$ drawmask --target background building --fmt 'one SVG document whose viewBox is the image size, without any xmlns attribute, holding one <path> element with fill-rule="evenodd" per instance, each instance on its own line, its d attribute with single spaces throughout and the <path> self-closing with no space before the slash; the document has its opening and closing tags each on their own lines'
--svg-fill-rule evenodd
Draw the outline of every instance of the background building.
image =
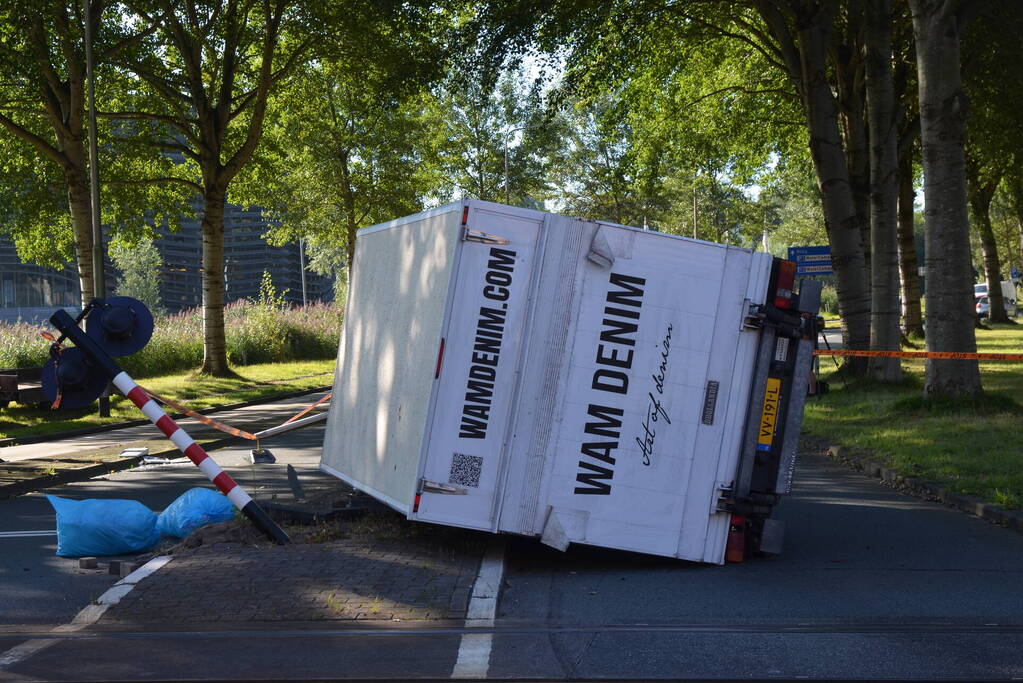
<svg viewBox="0 0 1023 683">
<path fill-rule="evenodd" d="M 225 213 L 225 302 L 257 298 L 264 270 L 269 273 L 278 293 L 287 290 L 285 297 L 288 302 L 297 305 L 303 304 L 302 269 L 299 244 L 272 247 L 261 237 L 268 227 L 258 209 L 248 210 L 228 204 Z M 77 307 L 79 302 L 77 272 L 72 265 L 56 270 L 23 263 L 17 256 L 13 242 L 9 237 L 0 234 L 0 321 L 13 322 L 20 319 L 31 322 L 48 319 L 55 307 Z M 199 221 L 188 221 L 176 232 L 158 227 L 156 244 L 163 261 L 160 283 L 160 292 L 164 307 L 172 313 L 201 305 L 201 227 Z M 332 301 L 334 278 L 318 275 L 307 270 L 305 301 Z M 117 273 L 108 259 L 106 269 L 109 292 L 116 286 Z"/>
<path fill-rule="evenodd" d="M 270 246 L 261 236 L 268 228 L 258 209 L 246 210 L 234 205 L 227 205 L 225 212 L 225 302 L 257 298 L 264 270 L 269 272 L 277 292 L 287 291 L 286 300 L 295 305 L 303 304 L 301 256 L 298 243 L 281 247 Z M 164 263 L 160 289 L 163 305 L 171 313 L 201 305 L 201 224 L 197 221 L 188 221 L 176 233 L 162 227 L 157 230 L 159 238 L 156 242 Z M 306 302 L 333 301 L 334 278 L 322 276 L 306 270 Z"/>
</svg>

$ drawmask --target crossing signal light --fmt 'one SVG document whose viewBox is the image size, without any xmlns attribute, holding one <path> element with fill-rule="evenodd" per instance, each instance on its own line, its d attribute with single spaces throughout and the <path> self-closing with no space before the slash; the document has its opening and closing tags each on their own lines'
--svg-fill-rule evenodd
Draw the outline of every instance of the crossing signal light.
<svg viewBox="0 0 1023 683">
<path fill-rule="evenodd" d="M 93 342 L 94 354 L 89 356 L 76 346 L 64 348 L 61 344 L 65 336 L 55 339 L 52 334 L 43 334 L 51 343 L 50 358 L 43 367 L 42 386 L 45 395 L 52 403 L 53 408 L 76 409 L 85 407 L 98 399 L 107 387 L 111 374 L 104 366 L 104 362 L 115 367 L 109 357 L 129 355 L 142 349 L 151 338 L 154 326 L 152 314 L 142 302 L 130 297 L 112 297 L 105 299 L 93 299 L 74 320 L 66 313 L 58 311 L 51 320 L 57 325 L 55 318 L 64 315 L 67 327 L 58 326 L 61 330 L 72 329 L 80 335 L 77 325 L 85 320 L 85 334 L 76 344 Z"/>
<path fill-rule="evenodd" d="M 118 296 L 98 301 L 86 318 L 86 333 L 109 355 L 113 357 L 129 355 L 142 349 L 149 341 L 153 333 L 154 325 L 152 314 L 142 302 L 130 297 Z"/>
<path fill-rule="evenodd" d="M 53 408 L 72 410 L 86 407 L 99 398 L 108 384 L 108 380 L 101 368 L 94 365 L 80 349 L 72 347 L 62 349 L 51 356 L 42 369 L 42 387 L 44 394 L 52 404 Z"/>
</svg>

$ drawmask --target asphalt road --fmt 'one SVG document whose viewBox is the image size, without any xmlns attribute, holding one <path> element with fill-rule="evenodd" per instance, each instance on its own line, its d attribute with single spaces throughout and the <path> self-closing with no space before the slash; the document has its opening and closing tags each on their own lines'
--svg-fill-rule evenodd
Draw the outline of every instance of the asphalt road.
<svg viewBox="0 0 1023 683">
<path fill-rule="evenodd" d="M 787 525 L 785 551 L 778 557 L 716 567 L 576 546 L 563 555 L 524 538 L 510 542 L 489 668 L 491 678 L 591 679 L 884 678 L 1000 680 L 1023 677 L 1023 536 L 935 504 L 908 497 L 818 456 L 801 457 L 795 492 L 778 510 Z M 10 675 L 49 679 L 126 679 L 185 678 L 405 678 L 450 676 L 463 629 L 452 623 L 364 627 L 319 623 L 277 625 L 272 631 L 237 623 L 200 631 L 183 624 L 169 632 L 143 634 L 94 630 L 71 635 L 6 672 Z M 20 640 L 0 634 L 0 651 Z M 314 450 L 317 436 L 310 428 L 303 437 Z"/>
<path fill-rule="evenodd" d="M 745 677 L 1004 679 L 1023 676 L 1023 536 L 935 504 L 911 498 L 817 456 L 801 457 L 795 492 L 778 510 L 787 527 L 784 553 L 779 557 L 720 567 L 688 565 L 593 549 L 578 549 L 563 557 L 521 542 L 508 552 L 511 559 L 500 614 L 502 625 L 538 623 L 563 627 L 570 632 L 511 636 L 499 639 L 491 661 L 491 674 L 504 677 L 598 678 Z"/>
<path fill-rule="evenodd" d="M 70 621 L 78 612 L 120 579 L 101 570 L 79 570 L 78 560 L 56 557 L 56 535 L 12 537 L 4 532 L 55 531 L 55 514 L 43 493 L 76 499 L 104 499 L 117 498 L 137 500 L 156 512 L 161 511 L 183 492 L 195 486 L 210 487 L 208 480 L 190 461 L 184 459 L 172 464 L 133 469 L 0 502 L 0 633 L 25 627 L 50 627 Z M 213 451 L 209 454 L 251 494 L 258 497 L 271 491 L 285 493 L 289 491 L 285 466 L 292 463 L 304 484 L 327 477 L 318 471 L 319 452 L 322 445 L 324 423 L 317 424 L 267 439 L 261 445 L 277 455 L 278 463 L 271 465 L 252 465 L 249 458 L 250 444 L 239 440 L 238 445 Z M 108 432 L 101 436 L 105 441 L 116 442 L 119 432 Z"/>
</svg>

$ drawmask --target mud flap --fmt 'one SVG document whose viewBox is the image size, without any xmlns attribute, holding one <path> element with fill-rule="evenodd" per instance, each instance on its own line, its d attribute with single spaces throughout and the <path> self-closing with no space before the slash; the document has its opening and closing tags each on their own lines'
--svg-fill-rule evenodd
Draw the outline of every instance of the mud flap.
<svg viewBox="0 0 1023 683">
<path fill-rule="evenodd" d="M 570 538 L 581 539 L 583 537 L 588 516 L 588 512 L 573 510 L 557 510 L 551 506 L 546 521 L 540 541 L 544 544 L 564 552 L 570 544 Z"/>
</svg>

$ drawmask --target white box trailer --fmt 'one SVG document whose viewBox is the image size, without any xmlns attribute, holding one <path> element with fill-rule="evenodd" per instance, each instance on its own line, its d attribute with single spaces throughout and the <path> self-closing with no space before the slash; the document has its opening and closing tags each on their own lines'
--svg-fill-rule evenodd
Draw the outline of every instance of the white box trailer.
<svg viewBox="0 0 1023 683">
<path fill-rule="evenodd" d="M 473 200 L 466 200 L 359 231 L 321 467 L 414 520 L 537 537 L 558 549 L 579 543 L 714 563 L 737 560 L 750 550 L 778 551 L 781 525 L 769 519 L 771 508 L 790 487 L 812 353 L 820 286 L 808 281 L 793 293 L 794 265 L 763 253 L 612 224 Z"/>
</svg>

